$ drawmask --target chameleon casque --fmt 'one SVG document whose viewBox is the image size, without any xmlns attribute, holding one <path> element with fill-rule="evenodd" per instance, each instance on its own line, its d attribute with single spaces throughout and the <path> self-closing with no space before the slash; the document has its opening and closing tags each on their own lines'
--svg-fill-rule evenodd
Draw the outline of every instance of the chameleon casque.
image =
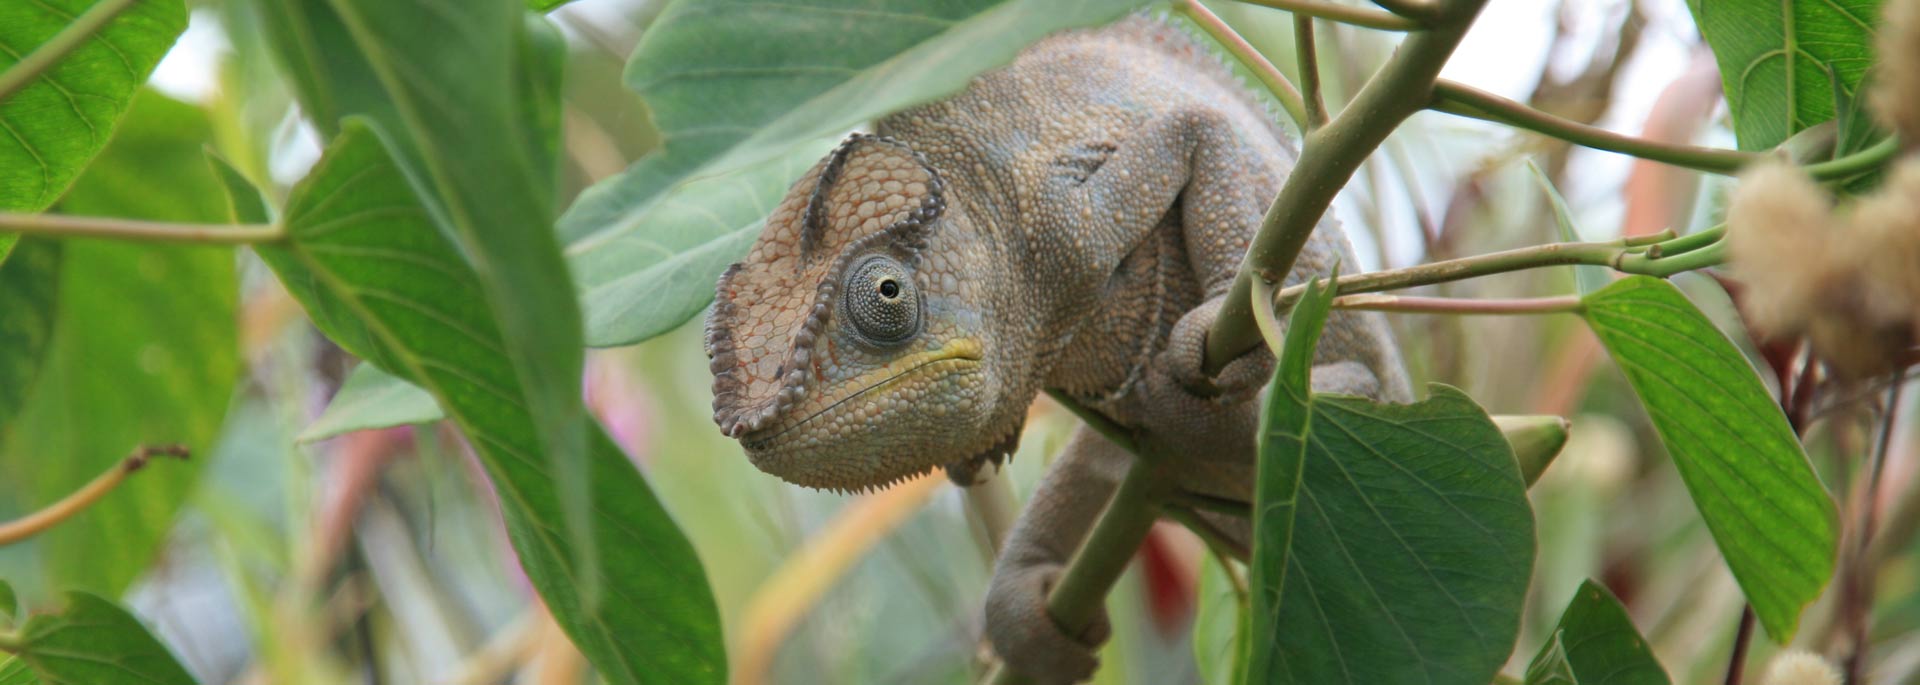
<svg viewBox="0 0 1920 685">
<path fill-rule="evenodd" d="M 1294 164 L 1295 149 L 1267 111 L 1212 54 L 1175 27 L 1136 15 L 1105 28 L 1056 34 L 1026 49 L 1009 66 L 984 74 L 958 95 L 881 119 L 875 135 L 854 135 L 798 180 L 769 218 L 747 257 L 720 277 L 707 331 L 716 421 L 759 469 L 799 485 L 840 490 L 876 488 L 941 467 L 963 485 L 1014 450 L 1030 404 L 1043 389 L 1062 392 L 1134 433 L 1143 446 L 1178 456 L 1176 488 L 1246 502 L 1252 497 L 1258 400 L 1274 362 L 1266 350 L 1246 354 L 1213 378 L 1201 372 L 1205 337 L 1269 202 Z M 1098 517 L 1132 456 L 1083 426 L 1070 439 L 1009 534 L 991 582 L 986 611 L 988 636 L 1009 667 L 1043 682 L 1069 682 L 1090 676 L 1106 626 L 1068 636 L 1046 612 L 1045 594 Z M 1313 372 L 1315 390 L 1404 402 L 1410 395 L 1399 355 L 1380 314 L 1335 312 L 1321 340 Z M 1288 280 L 1294 283 L 1354 261 L 1343 233 L 1328 219 L 1319 226 Z M 1245 520 L 1209 515 L 1226 534 L 1245 542 L 1251 529 Z"/>
</svg>

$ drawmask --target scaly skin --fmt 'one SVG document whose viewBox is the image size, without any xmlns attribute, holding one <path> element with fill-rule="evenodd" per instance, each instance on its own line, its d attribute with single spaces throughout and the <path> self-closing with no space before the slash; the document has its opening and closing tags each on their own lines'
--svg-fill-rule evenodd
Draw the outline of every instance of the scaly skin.
<svg viewBox="0 0 1920 685">
<path fill-rule="evenodd" d="M 881 120 L 877 136 L 855 136 L 795 183 L 745 260 L 722 277 L 708 331 L 717 424 L 743 444 L 756 467 L 794 483 L 838 490 L 867 490 L 942 467 L 963 485 L 1013 450 L 1028 405 L 1043 388 L 1062 391 L 1134 432 L 1145 448 L 1184 459 L 1176 487 L 1216 497 L 1250 500 L 1259 392 L 1271 372 L 1271 354 L 1251 352 L 1211 379 L 1200 372 L 1205 337 L 1245 249 L 1296 156 L 1283 133 L 1215 58 L 1176 29 L 1136 16 L 1103 29 L 1061 34 L 1042 41 L 950 99 Z M 1065 635 L 1045 612 L 1045 593 L 1103 508 L 1128 463 L 1125 452 L 1083 427 L 1060 456 L 1011 532 L 996 569 L 987 605 L 988 634 L 1009 666 L 1042 682 L 1069 682 L 1090 676 L 1104 624 L 1084 635 Z M 1378 314 L 1339 312 L 1328 322 L 1313 372 L 1316 390 L 1403 401 L 1409 395 L 1397 351 Z M 1324 221 L 1297 262 L 1289 284 L 1354 261 L 1342 233 Z M 1216 520 L 1226 534 L 1245 539 L 1245 521 Z"/>
</svg>

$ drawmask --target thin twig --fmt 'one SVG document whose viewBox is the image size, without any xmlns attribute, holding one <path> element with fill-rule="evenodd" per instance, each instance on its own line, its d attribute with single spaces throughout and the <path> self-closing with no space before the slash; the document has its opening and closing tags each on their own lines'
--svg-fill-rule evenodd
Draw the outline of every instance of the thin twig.
<svg viewBox="0 0 1920 685">
<path fill-rule="evenodd" d="M 1316 130 L 1327 123 L 1328 113 L 1322 94 L 1314 29 L 1314 18 L 1310 15 L 1295 13 L 1294 18 L 1295 46 L 1307 120 L 1306 131 Z"/>
<path fill-rule="evenodd" d="M 1257 78 L 1273 95 L 1290 118 L 1300 130 L 1307 131 L 1309 119 L 1302 95 L 1278 68 L 1219 17 L 1196 0 L 1183 0 L 1177 7 L 1219 43 Z"/>
<path fill-rule="evenodd" d="M 140 0 L 100 0 L 52 37 L 0 74 L 0 103 L 5 101 L 40 75 L 58 63 L 115 18 Z"/>
<path fill-rule="evenodd" d="M 0 212 L 0 231 L 61 238 L 100 238 L 126 240 L 215 244 L 253 244 L 279 241 L 285 237 L 284 228 L 276 224 L 211 224 L 159 222 L 103 217 Z"/>
<path fill-rule="evenodd" d="M 1435 83 L 1431 110 L 1513 126 L 1591 148 L 1619 153 L 1701 171 L 1730 174 L 1763 157 L 1755 153 L 1666 143 L 1616 133 L 1552 115 L 1518 102 L 1462 84 L 1442 79 Z"/>
<path fill-rule="evenodd" d="M 128 475 L 144 467 L 151 458 L 157 456 L 173 457 L 184 460 L 190 456 L 189 449 L 180 445 L 142 446 L 78 490 L 55 503 L 24 517 L 0 524 L 0 547 L 16 544 L 41 533 L 83 511 L 103 498 L 121 484 Z"/>
<path fill-rule="evenodd" d="M 1747 653 L 1754 627 L 1756 616 L 1750 604 L 1745 604 L 1739 621 L 1730 659 L 1724 681 L 1725 685 L 1741 685 Z"/>
<path fill-rule="evenodd" d="M 1335 308 L 1386 312 L 1455 314 L 1470 315 L 1527 315 L 1581 312 L 1582 304 L 1579 296 L 1564 296 L 1500 299 L 1478 299 L 1367 294 L 1356 294 L 1336 298 L 1331 305 Z"/>
<path fill-rule="evenodd" d="M 1316 0 L 1240 0 L 1243 2 L 1287 11 L 1299 15 L 1387 31 L 1413 31 L 1422 28 L 1422 23 L 1403 16 Z"/>
</svg>

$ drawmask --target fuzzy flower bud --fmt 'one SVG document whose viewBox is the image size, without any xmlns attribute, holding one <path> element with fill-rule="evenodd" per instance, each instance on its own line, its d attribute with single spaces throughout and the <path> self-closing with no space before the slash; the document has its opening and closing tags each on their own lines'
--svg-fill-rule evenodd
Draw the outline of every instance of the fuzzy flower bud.
<svg viewBox="0 0 1920 685">
<path fill-rule="evenodd" d="M 1879 67 L 1868 101 L 1869 107 L 1883 125 L 1899 134 L 1909 146 L 1920 142 L 1920 0 L 1887 0 L 1883 8 L 1884 22 L 1877 32 L 1876 45 Z"/>
<path fill-rule="evenodd" d="M 1833 224 L 1829 197 L 1797 168 L 1783 162 L 1766 162 L 1743 174 L 1730 199 L 1727 215 L 1730 268 L 1750 288 L 1745 307 L 1755 326 L 1769 334 L 1791 334 L 1803 331 L 1814 315 L 1819 294 L 1834 286 L 1842 275 L 1831 229 Z"/>
<path fill-rule="evenodd" d="M 1818 654 L 1800 650 L 1790 650 L 1779 653 L 1770 662 L 1764 676 L 1760 681 L 1762 685 L 1841 685 L 1843 681 L 1842 675 L 1836 667 Z"/>
</svg>

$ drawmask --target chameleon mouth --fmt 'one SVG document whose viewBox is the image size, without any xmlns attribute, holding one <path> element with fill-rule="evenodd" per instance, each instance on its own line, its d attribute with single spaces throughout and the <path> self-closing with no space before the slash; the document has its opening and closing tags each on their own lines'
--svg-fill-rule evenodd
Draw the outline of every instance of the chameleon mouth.
<svg viewBox="0 0 1920 685">
<path fill-rule="evenodd" d="M 948 375 L 977 371 L 985 357 L 982 347 L 977 340 L 963 338 L 955 340 L 936 350 L 908 357 L 891 366 L 905 366 L 824 407 L 783 425 L 773 426 L 741 436 L 740 441 L 746 449 L 758 451 L 774 446 L 780 438 L 817 419 L 831 414 L 844 405 L 877 391 L 881 391 L 913 377 L 931 374 Z"/>
</svg>

